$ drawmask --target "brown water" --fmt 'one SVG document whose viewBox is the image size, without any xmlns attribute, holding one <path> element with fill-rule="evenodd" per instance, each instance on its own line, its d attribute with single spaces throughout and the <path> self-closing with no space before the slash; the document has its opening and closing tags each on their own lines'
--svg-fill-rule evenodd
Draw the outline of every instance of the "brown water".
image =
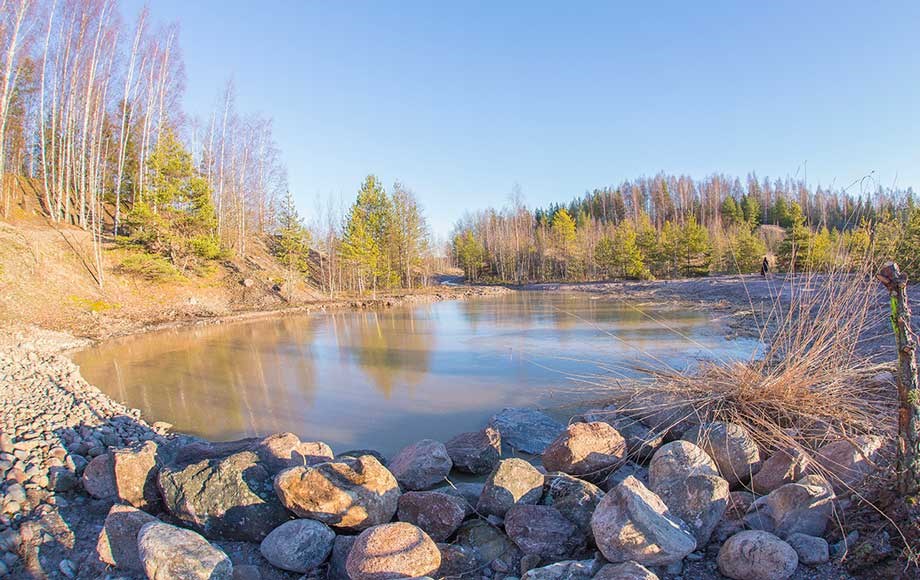
<svg viewBox="0 0 920 580">
<path fill-rule="evenodd" d="M 616 301 L 580 294 L 521 292 L 486 298 L 399 307 L 379 312 L 322 313 L 160 332 L 108 342 L 74 355 L 86 379 L 114 398 L 142 410 L 146 419 L 173 422 L 176 430 L 218 440 L 285 431 L 328 442 L 336 451 L 371 447 L 388 454 L 422 437 L 444 440 L 459 432 L 481 428 L 492 414 L 506 406 L 561 407 L 599 395 L 577 377 L 630 375 L 632 365 L 656 361 L 683 368 L 701 358 L 748 358 L 757 345 L 751 340 L 724 340 L 721 327 L 708 313 L 665 307 L 638 309 Z"/>
</svg>

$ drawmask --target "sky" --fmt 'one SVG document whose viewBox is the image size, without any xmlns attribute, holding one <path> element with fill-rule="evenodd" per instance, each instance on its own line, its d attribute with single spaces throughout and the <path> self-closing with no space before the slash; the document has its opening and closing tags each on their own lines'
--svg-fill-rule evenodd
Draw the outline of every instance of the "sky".
<svg viewBox="0 0 920 580">
<path fill-rule="evenodd" d="M 205 118 L 216 107 L 226 80 L 234 78 L 238 111 L 271 117 L 299 209 L 310 219 L 319 199 L 341 198 L 350 203 L 365 175 L 373 172 L 388 185 L 399 179 L 422 201 L 433 232 L 443 236 L 464 212 L 505 205 L 516 184 L 530 207 L 569 200 L 592 189 L 659 172 L 704 177 L 716 172 L 739 176 L 806 177 L 811 185 L 846 186 L 872 172 L 873 184 L 920 187 L 920 1 L 635 2 L 347 1 L 156 0 L 150 3 L 152 19 L 161 22 L 178 21 L 186 74 L 185 110 Z M 133 21 L 143 2 L 124 0 L 123 15 Z"/>
</svg>

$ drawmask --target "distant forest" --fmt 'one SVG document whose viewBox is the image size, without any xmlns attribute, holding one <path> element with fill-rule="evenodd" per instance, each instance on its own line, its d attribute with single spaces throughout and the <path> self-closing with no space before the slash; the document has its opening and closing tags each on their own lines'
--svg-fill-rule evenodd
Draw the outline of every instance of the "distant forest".
<svg viewBox="0 0 920 580">
<path fill-rule="evenodd" d="M 471 280 L 517 283 L 565 280 L 576 281 L 618 278 L 641 279 L 698 276 L 723 273 L 757 273 L 765 256 L 769 257 L 771 267 L 787 271 L 823 271 L 860 268 L 869 262 L 897 258 L 909 272 L 916 272 L 920 237 L 920 211 L 913 191 L 882 188 L 867 178 L 840 189 L 810 189 L 802 179 L 769 180 L 751 174 L 744 180 L 719 174 L 699 180 L 663 174 L 589 192 L 567 203 L 529 210 L 515 194 L 506 208 L 481 211 L 459 220 L 452 235 L 452 255 Z"/>
</svg>

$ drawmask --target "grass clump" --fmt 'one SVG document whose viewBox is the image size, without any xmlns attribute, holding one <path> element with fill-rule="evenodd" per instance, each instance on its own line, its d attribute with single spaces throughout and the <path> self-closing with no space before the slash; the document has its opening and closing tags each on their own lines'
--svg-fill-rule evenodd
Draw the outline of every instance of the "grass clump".
<svg viewBox="0 0 920 580">
<path fill-rule="evenodd" d="M 161 256 L 147 253 L 135 253 L 125 258 L 119 265 L 119 270 L 127 274 L 133 275 L 150 281 L 159 282 L 166 282 L 181 279 L 181 275 L 177 268 L 167 259 Z"/>
</svg>

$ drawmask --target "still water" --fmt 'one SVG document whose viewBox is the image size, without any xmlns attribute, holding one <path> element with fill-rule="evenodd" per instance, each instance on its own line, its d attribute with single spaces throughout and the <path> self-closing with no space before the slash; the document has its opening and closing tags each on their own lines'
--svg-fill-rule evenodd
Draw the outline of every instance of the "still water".
<svg viewBox="0 0 920 580">
<path fill-rule="evenodd" d="M 321 313 L 152 333 L 104 343 L 73 356 L 86 379 L 116 399 L 141 410 L 148 420 L 169 421 L 178 430 L 217 440 L 292 430 L 305 439 L 326 441 L 335 451 L 371 447 L 388 454 L 422 437 L 445 440 L 459 432 L 481 428 L 493 413 L 505 406 L 535 406 L 563 410 L 600 394 L 586 383 L 635 373 L 635 365 L 662 364 L 685 368 L 702 358 L 748 358 L 757 345 L 749 340 L 723 338 L 724 328 L 706 312 L 667 307 L 635 307 L 621 302 L 580 294 L 518 292 L 486 298 L 404 306 L 377 312 Z"/>
</svg>

